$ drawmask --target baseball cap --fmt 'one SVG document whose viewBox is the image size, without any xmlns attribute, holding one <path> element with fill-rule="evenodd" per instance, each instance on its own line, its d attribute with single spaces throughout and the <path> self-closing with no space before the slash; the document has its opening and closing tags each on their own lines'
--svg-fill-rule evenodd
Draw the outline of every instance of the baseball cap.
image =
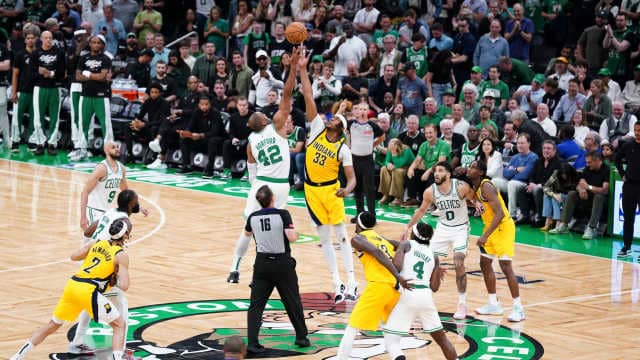
<svg viewBox="0 0 640 360">
<path fill-rule="evenodd" d="M 324 60 L 323 56 L 321 55 L 314 55 L 311 60 L 311 62 L 323 62 Z"/>
<path fill-rule="evenodd" d="M 541 84 L 545 81 L 545 77 L 544 74 L 535 74 L 533 78 L 533 81 L 539 84 Z"/>
<path fill-rule="evenodd" d="M 134 37 L 137 37 L 135 33 L 131 32 L 129 32 L 126 37 L 128 38 L 132 37 L 136 38 Z"/>
<path fill-rule="evenodd" d="M 471 69 L 471 72 L 474 73 L 482 73 L 483 71 L 481 67 L 477 66 L 473 66 Z"/>
<path fill-rule="evenodd" d="M 454 96 L 455 98 L 455 93 L 453 89 L 449 88 L 445 90 L 442 94 L 443 96 L 445 95 Z"/>
<path fill-rule="evenodd" d="M 405 72 L 409 70 L 414 70 L 416 69 L 415 64 L 411 62 L 407 62 L 406 64 L 405 62 L 404 68 L 403 68 Z"/>
<path fill-rule="evenodd" d="M 495 99 L 500 97 L 498 93 L 497 95 L 497 90 L 493 89 L 486 89 L 483 94 L 483 97 L 490 97 Z"/>
<path fill-rule="evenodd" d="M 602 68 L 598 71 L 597 75 L 600 76 L 610 76 L 612 75 L 611 72 L 608 68 Z"/>
<path fill-rule="evenodd" d="M 88 34 L 86 33 L 88 32 L 84 29 L 81 29 L 74 31 L 74 36 L 79 36 Z"/>
<path fill-rule="evenodd" d="M 557 59 L 556 57 L 556 62 L 561 62 L 565 64 L 568 64 L 569 62 L 567 58 L 565 57 L 558 57 Z"/>
<path fill-rule="evenodd" d="M 256 59 L 257 59 L 263 56 L 268 58 L 269 57 L 266 51 L 261 49 L 256 52 Z"/>
<path fill-rule="evenodd" d="M 608 18 L 609 14 L 609 12 L 605 10 L 601 10 L 596 13 L 596 17 L 604 18 Z"/>
<path fill-rule="evenodd" d="M 99 39 L 102 43 L 106 45 L 106 40 L 104 36 L 100 34 L 94 36 Z"/>
</svg>

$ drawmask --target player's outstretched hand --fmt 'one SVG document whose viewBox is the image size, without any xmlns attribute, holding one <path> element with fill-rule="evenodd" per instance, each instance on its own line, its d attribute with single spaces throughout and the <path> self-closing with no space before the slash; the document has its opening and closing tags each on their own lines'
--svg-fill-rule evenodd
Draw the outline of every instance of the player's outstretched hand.
<svg viewBox="0 0 640 360">
<path fill-rule="evenodd" d="M 408 290 L 410 291 L 414 288 L 414 284 L 410 283 L 409 281 L 413 279 L 405 279 L 401 276 L 398 277 L 398 282 L 403 288 Z"/>
<path fill-rule="evenodd" d="M 311 52 L 308 52 L 308 55 L 307 52 L 305 45 L 301 45 L 300 44 L 299 49 L 298 69 L 307 69 L 308 64 L 311 56 Z"/>
</svg>

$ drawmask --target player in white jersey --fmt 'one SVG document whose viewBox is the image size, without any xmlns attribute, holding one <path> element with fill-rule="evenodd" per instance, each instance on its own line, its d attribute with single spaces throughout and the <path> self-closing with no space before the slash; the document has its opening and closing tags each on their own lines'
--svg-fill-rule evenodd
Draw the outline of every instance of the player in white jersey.
<svg viewBox="0 0 640 360">
<path fill-rule="evenodd" d="M 264 185 L 268 185 L 274 193 L 274 206 L 281 209 L 286 206 L 289 192 L 289 184 L 290 158 L 285 123 L 292 110 L 292 91 L 296 84 L 296 71 L 299 49 L 295 47 L 288 73 L 293 75 L 286 80 L 278 110 L 274 115 L 271 125 L 267 116 L 260 112 L 253 113 L 248 121 L 247 126 L 253 130 L 248 139 L 247 150 L 247 164 L 251 185 L 243 215 L 245 217 L 262 208 L 255 198 L 256 191 Z M 243 228 L 236 244 L 233 260 L 227 282 L 232 283 L 239 283 L 239 267 L 241 259 L 246 253 L 250 240 Z"/>
<path fill-rule="evenodd" d="M 433 300 L 433 292 L 438 291 L 443 277 L 445 273 L 444 269 L 439 267 L 439 261 L 432 251 L 429 245 L 434 232 L 430 225 L 421 222 L 412 226 L 410 241 L 401 242 L 396 250 L 393 261 L 394 265 L 400 272 L 401 278 L 410 279 L 413 288 L 410 292 L 402 288 L 400 297 L 383 328 L 386 349 L 392 360 L 406 360 L 401 348 L 401 337 L 407 334 L 416 318 L 422 323 L 423 331 L 429 333 L 440 347 L 447 360 L 457 359 L 456 350 L 446 336 L 442 326 L 438 312 Z"/>
<path fill-rule="evenodd" d="M 127 189 L 120 192 L 117 197 L 117 203 L 118 207 L 109 209 L 96 220 L 89 225 L 84 232 L 85 240 L 92 241 L 107 240 L 111 238 L 109 231 L 110 227 L 116 220 L 129 217 L 132 213 L 137 213 L 141 211 L 138 196 L 134 190 Z M 83 311 L 78 318 L 78 323 L 74 337 L 69 346 L 69 352 L 73 354 L 90 354 L 95 351 L 84 343 L 84 339 L 90 319 L 89 315 Z M 126 332 L 128 316 L 128 302 L 123 291 L 122 292 L 116 285 L 103 294 L 115 305 L 125 321 L 125 341 L 122 345 L 123 351 L 126 343 Z"/>
<path fill-rule="evenodd" d="M 433 213 L 438 215 L 439 219 L 431 246 L 432 251 L 438 256 L 447 256 L 451 247 L 453 247 L 457 289 L 459 294 L 457 310 L 454 315 L 454 319 L 464 319 L 466 315 L 466 288 L 467 282 L 464 261 L 466 256 L 469 230 L 468 208 L 466 202 L 468 200 L 473 201 L 475 197 L 473 190 L 466 182 L 451 178 L 452 171 L 451 166 L 448 162 L 440 162 L 435 165 L 434 177 L 435 183 L 424 191 L 422 204 L 416 211 L 405 229 L 403 236 L 419 221 L 433 204 L 437 210 Z"/>
</svg>

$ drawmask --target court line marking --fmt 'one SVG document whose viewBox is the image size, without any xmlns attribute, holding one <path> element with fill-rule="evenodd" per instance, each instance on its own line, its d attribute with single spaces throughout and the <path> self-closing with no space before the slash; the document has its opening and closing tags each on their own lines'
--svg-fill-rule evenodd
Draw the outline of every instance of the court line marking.
<svg viewBox="0 0 640 360">
<path fill-rule="evenodd" d="M 153 206 L 158 212 L 160 216 L 160 220 L 156 226 L 148 233 L 128 244 L 128 246 L 134 245 L 156 234 L 166 223 L 166 215 L 164 211 L 157 203 L 146 197 L 138 194 L 139 197 Z M 64 259 L 55 261 L 33 265 L 18 267 L 13 267 L 6 269 L 0 270 L 0 274 L 10 272 L 27 270 L 49 266 L 67 262 L 73 262 L 69 259 Z M 30 174 L 19 173 L 19 172 L 0 169 L 0 173 L 10 174 L 10 175 L 26 177 L 34 179 L 37 178 L 45 179 L 62 183 L 74 184 L 79 185 L 85 185 L 80 182 L 62 179 L 56 179 L 48 177 L 43 177 Z"/>
<path fill-rule="evenodd" d="M 561 249 L 550 248 L 542 246 L 520 243 L 516 242 L 517 245 L 540 249 L 549 251 L 588 257 L 603 260 L 610 262 L 614 261 L 621 261 L 627 263 L 634 263 L 630 260 L 625 260 L 612 257 L 613 258 L 608 258 L 594 255 L 579 253 Z M 127 181 L 170 188 L 173 189 L 178 189 L 186 191 L 194 191 L 214 195 L 238 199 L 245 199 L 247 198 L 223 193 L 216 193 L 204 190 L 180 187 L 175 186 L 144 181 L 133 180 L 127 179 Z M 78 170 L 63 168 L 57 166 L 40 164 L 36 164 L 14 160 L 8 159 L 0 159 L 0 161 L 6 161 L 10 163 L 23 164 L 33 167 L 42 167 L 51 168 L 78 173 L 87 174 L 86 172 Z M 401 225 L 407 225 L 404 223 L 380 219 L 379 222 Z M 305 207 L 294 205 L 287 205 L 289 206 L 301 209 L 307 209 Z M 614 238 L 607 238 L 607 240 L 611 240 L 613 245 Z M 469 235 L 475 238 L 480 237 L 477 235 Z M 311 220 L 311 224 L 313 228 L 313 223 Z"/>
</svg>

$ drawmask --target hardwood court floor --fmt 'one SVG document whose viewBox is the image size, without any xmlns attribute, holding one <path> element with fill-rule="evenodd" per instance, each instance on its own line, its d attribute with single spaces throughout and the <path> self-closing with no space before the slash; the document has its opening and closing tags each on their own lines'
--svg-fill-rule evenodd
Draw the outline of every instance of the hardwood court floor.
<svg viewBox="0 0 640 360">
<path fill-rule="evenodd" d="M 9 358 L 35 329 L 48 321 L 65 283 L 78 266 L 65 259 L 79 244 L 79 197 L 87 174 L 55 168 L 0 160 L 0 253 L 4 255 L 0 267 L 0 282 L 3 288 L 0 300 L 0 358 Z M 521 286 L 521 295 L 526 308 L 527 320 L 514 326 L 517 330 L 539 341 L 545 349 L 543 359 L 640 359 L 640 346 L 636 341 L 640 322 L 640 264 L 626 263 L 553 250 L 517 245 L 515 267 L 516 273 L 530 283 Z M 254 250 L 242 261 L 240 285 L 232 285 L 225 282 L 235 242 L 241 228 L 244 200 L 212 194 L 130 181 L 130 186 L 143 196 L 141 204 L 151 210 L 151 216 L 134 215 L 133 242 L 128 249 L 131 259 L 131 287 L 127 295 L 130 307 L 176 302 L 218 299 L 246 299 Z M 246 318 L 244 311 L 179 318 L 151 327 L 144 334 L 145 338 L 162 346 L 219 328 L 245 328 Z M 293 253 L 297 260 L 302 293 L 332 292 L 330 277 L 317 242 L 293 245 Z M 451 268 L 440 291 L 434 296 L 440 312 L 454 312 L 457 298 L 454 272 Z M 30 353 L 29 359 L 46 359 L 49 353 L 66 351 L 67 325 Z M 470 311 L 487 301 L 482 277 L 469 275 L 467 300 Z M 498 281 L 498 296 L 505 308 L 505 316 L 483 318 L 511 327 L 506 321 L 510 303 L 506 281 Z M 315 234 L 305 209 L 289 208 L 298 229 L 304 234 Z M 442 355 L 434 343 L 420 349 L 407 352 L 408 358 L 441 359 Z M 478 270 L 478 254 L 472 238 L 466 263 L 468 272 Z M 398 224 L 380 223 L 378 230 L 389 237 L 397 238 L 402 227 Z M 466 341 L 454 333 L 448 333 L 460 355 L 468 349 Z M 335 355 L 336 348 L 330 348 L 304 358 L 320 359 Z M 318 313 L 307 322 L 310 330 L 316 330 L 324 314 Z M 510 349 L 498 349 L 502 359 L 516 359 L 517 352 L 509 354 Z M 358 280 L 364 287 L 364 280 L 359 262 L 355 259 Z M 342 313 L 331 321 L 345 322 L 348 316 Z M 386 353 L 375 358 L 388 359 Z"/>
</svg>

